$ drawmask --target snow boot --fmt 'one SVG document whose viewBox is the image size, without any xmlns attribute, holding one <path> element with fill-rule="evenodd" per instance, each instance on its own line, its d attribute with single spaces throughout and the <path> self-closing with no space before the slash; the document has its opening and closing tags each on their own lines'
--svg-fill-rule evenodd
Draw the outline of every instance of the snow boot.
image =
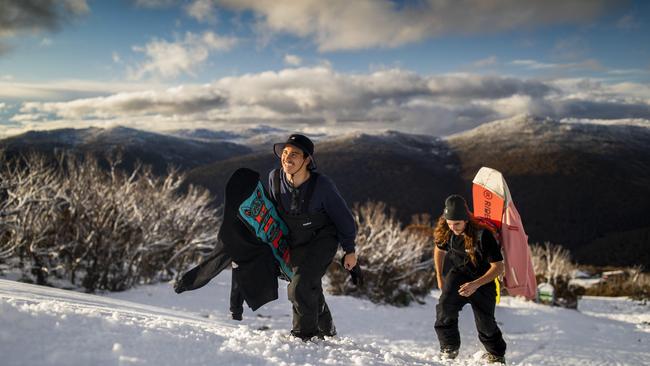
<svg viewBox="0 0 650 366">
<path fill-rule="evenodd" d="M 441 358 L 446 359 L 455 359 L 458 355 L 459 354 L 459 350 L 458 349 L 448 348 L 441 348 L 440 352 Z"/>
<path fill-rule="evenodd" d="M 487 352 L 480 358 L 483 360 L 487 362 L 487 363 L 506 364 L 505 357 L 503 356 L 498 356 L 488 352 Z"/>
<path fill-rule="evenodd" d="M 337 335 L 336 326 L 335 328 L 334 324 L 330 324 L 332 325 L 327 329 L 321 329 L 319 326 L 319 335 L 322 336 L 333 337 Z"/>
<path fill-rule="evenodd" d="M 311 340 L 313 339 L 311 338 L 317 338 L 324 339 L 324 338 L 321 334 L 317 333 L 311 334 L 306 334 L 298 332 L 295 332 L 293 329 L 290 333 L 290 336 L 301 339 L 303 342 L 307 342 Z"/>
</svg>

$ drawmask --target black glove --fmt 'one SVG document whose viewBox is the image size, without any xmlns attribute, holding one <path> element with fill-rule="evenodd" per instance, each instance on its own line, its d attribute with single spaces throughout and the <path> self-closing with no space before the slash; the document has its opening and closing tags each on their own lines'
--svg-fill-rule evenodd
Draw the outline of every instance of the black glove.
<svg viewBox="0 0 650 366">
<path fill-rule="evenodd" d="M 363 275 L 359 264 L 357 263 L 352 269 L 348 270 L 346 269 L 349 273 L 351 277 L 351 280 L 354 285 L 358 287 L 362 287 L 364 282 L 363 277 Z M 341 264 L 345 270 L 344 261 L 345 256 L 344 255 L 341 259 Z"/>
<path fill-rule="evenodd" d="M 186 289 L 181 278 L 174 283 L 174 291 L 178 294 L 179 294 L 185 291 Z"/>
</svg>

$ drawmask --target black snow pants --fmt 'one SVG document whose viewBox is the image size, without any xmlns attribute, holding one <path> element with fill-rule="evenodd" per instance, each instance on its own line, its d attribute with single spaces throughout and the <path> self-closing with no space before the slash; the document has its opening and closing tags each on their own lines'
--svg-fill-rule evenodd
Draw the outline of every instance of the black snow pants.
<svg viewBox="0 0 650 366">
<path fill-rule="evenodd" d="M 338 241 L 335 234 L 335 227 L 329 226 L 312 233 L 312 239 L 306 241 L 298 240 L 299 246 L 291 246 L 291 256 L 290 265 L 294 274 L 288 287 L 288 299 L 292 302 L 293 318 L 293 325 L 292 334 L 301 338 L 307 338 L 318 335 L 322 332 L 326 333 L 333 329 L 333 323 L 332 316 L 325 300 L 321 281 L 333 259 L 338 248 Z M 294 227 L 291 220 L 287 220 L 289 225 Z"/>
<path fill-rule="evenodd" d="M 501 332 L 495 320 L 496 292 L 496 286 L 494 281 L 479 287 L 475 293 L 468 297 L 461 296 L 458 292 L 461 285 L 474 279 L 457 270 L 451 270 L 445 275 L 442 293 L 436 308 L 436 317 L 435 328 L 441 349 L 449 349 L 456 350 L 460 348 L 461 343 L 458 322 L 459 313 L 465 304 L 471 304 L 478 333 L 479 339 L 487 351 L 495 355 L 501 356 L 505 355 L 506 345 Z"/>
<path fill-rule="evenodd" d="M 240 290 L 237 281 L 235 281 L 235 276 L 233 272 L 231 280 L 230 304 L 230 310 L 231 314 L 241 316 L 243 313 L 243 307 L 244 299 L 243 295 Z"/>
</svg>

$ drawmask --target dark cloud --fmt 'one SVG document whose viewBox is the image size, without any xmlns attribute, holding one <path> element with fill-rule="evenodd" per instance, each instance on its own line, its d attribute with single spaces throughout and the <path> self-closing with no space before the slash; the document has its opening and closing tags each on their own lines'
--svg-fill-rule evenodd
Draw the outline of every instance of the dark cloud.
<svg viewBox="0 0 650 366">
<path fill-rule="evenodd" d="M 141 97 L 136 97 L 112 104 L 112 107 L 121 112 L 131 113 L 136 113 L 144 112 L 150 114 L 190 114 L 202 112 L 222 107 L 228 100 L 223 96 L 215 94 L 198 95 L 192 98 L 186 98 L 175 100 L 169 99 L 163 100 L 150 98 L 145 96 Z"/>
<path fill-rule="evenodd" d="M 563 118 L 603 119 L 650 119 L 650 105 L 643 103 L 611 102 L 606 102 L 583 100 L 569 99 L 557 103 L 555 110 L 556 117 Z"/>
<path fill-rule="evenodd" d="M 134 4 L 138 7 L 155 9 L 164 8 L 170 7 L 175 5 L 180 1 L 174 0 L 132 0 Z"/>
<path fill-rule="evenodd" d="M 0 32 L 11 32 L 40 29 L 52 31 L 58 29 L 61 20 L 60 9 L 56 1 L 30 0 L 21 1 L 9 0 L 0 0 L 0 9 L 3 9 L 0 13 Z"/>
<path fill-rule="evenodd" d="M 229 0 L 219 0 L 219 5 L 238 11 L 253 11 L 257 16 L 259 29 L 263 30 L 263 36 L 268 36 L 268 32 L 290 33 L 300 37 L 312 38 L 321 51 L 383 47 L 395 47 L 433 37 L 462 34 L 479 34 L 532 29 L 555 24 L 587 24 L 617 8 L 627 6 L 628 1 L 606 0 L 501 0 L 497 1 L 475 0 L 458 0 L 450 1 L 426 0 L 399 2 L 390 0 L 356 1 Z"/>
<path fill-rule="evenodd" d="M 553 92 L 557 91 L 557 89 L 543 82 L 535 80 L 525 80 L 505 77 L 489 76 L 456 76 L 454 77 L 437 77 L 430 80 L 429 84 L 432 96 L 449 97 L 464 99 L 496 99 L 508 97 L 515 95 L 525 95 L 536 98 L 543 97 Z"/>
<path fill-rule="evenodd" d="M 36 32 L 53 32 L 58 30 L 68 21 L 89 11 L 88 7 L 85 0 L 0 0 L 0 56 L 11 48 L 8 44 L 2 41 L 3 38 L 9 38 L 19 33 Z"/>
<path fill-rule="evenodd" d="M 10 46 L 12 45 L 4 44 L 0 42 L 0 57 L 4 55 L 5 54 L 9 53 L 12 49 L 14 47 Z"/>
</svg>

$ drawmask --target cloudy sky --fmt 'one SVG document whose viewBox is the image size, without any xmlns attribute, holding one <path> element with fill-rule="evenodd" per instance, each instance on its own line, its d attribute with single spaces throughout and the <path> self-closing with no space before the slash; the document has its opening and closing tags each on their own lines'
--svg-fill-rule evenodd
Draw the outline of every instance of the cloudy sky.
<svg viewBox="0 0 650 366">
<path fill-rule="evenodd" d="M 0 137 L 35 129 L 121 125 L 156 131 L 193 128 L 234 129 L 263 124 L 304 131 L 395 130 L 443 135 L 470 128 L 485 122 L 525 114 L 551 117 L 560 120 L 650 124 L 650 1 L 573 0 L 425 0 L 403 1 L 379 0 L 118 0 L 0 0 Z"/>
</svg>

